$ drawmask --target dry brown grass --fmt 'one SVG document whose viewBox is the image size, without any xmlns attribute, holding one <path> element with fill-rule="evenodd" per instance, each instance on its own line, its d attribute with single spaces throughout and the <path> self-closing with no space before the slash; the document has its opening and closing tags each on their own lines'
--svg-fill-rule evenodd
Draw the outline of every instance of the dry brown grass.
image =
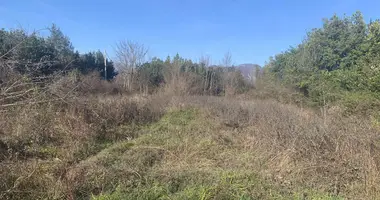
<svg viewBox="0 0 380 200">
<path fill-rule="evenodd" d="M 168 84 L 154 95 L 144 96 L 119 92 L 117 84 L 100 80 L 96 76 L 72 75 L 50 79 L 48 85 L 36 85 L 30 80 L 24 81 L 32 86 L 15 88 L 15 92 L 33 89 L 33 93 L 1 103 L 14 105 L 0 108 L 0 199 L 88 199 L 92 194 L 97 195 L 114 192 L 119 185 L 123 189 L 122 195 L 131 194 L 130 198 L 143 198 L 142 194 L 155 194 L 144 198 L 153 199 L 162 193 L 175 199 L 182 199 L 191 194 L 194 199 L 227 199 L 247 196 L 260 199 L 273 199 L 279 196 L 288 199 L 299 193 L 310 190 L 351 199 L 379 199 L 380 179 L 380 143 L 379 132 L 368 119 L 352 116 L 344 116 L 340 107 L 332 107 L 322 116 L 313 110 L 300 107 L 303 100 L 297 95 L 273 86 L 256 85 L 258 89 L 238 96 L 234 92 L 226 97 L 194 96 L 204 93 L 202 83 L 195 77 L 185 76 Z M 266 181 L 275 186 L 275 195 L 256 185 L 265 185 Z M 3 85 L 9 86 L 21 79 L 2 77 Z M 226 181 L 231 174 L 238 182 Z M 161 184 L 161 193 L 157 194 L 157 182 Z M 251 178 L 257 173 L 261 178 Z M 170 114 L 164 115 L 168 109 Z"/>
<path fill-rule="evenodd" d="M 268 100 L 241 101 L 236 99 L 203 96 L 172 97 L 170 106 L 173 110 L 169 115 L 147 129 L 144 134 L 131 143 L 121 143 L 82 163 L 71 174 L 88 183 L 94 181 L 98 174 L 106 173 L 96 187 L 90 184 L 86 190 L 98 194 L 114 191 L 116 186 L 120 186 L 124 192 L 114 194 L 113 199 L 129 197 L 148 198 L 146 194 L 154 188 L 162 195 L 171 195 L 175 199 L 188 198 L 199 195 L 203 191 L 225 178 L 226 173 L 236 178 L 243 174 L 249 180 L 237 195 L 249 194 L 252 198 L 267 199 L 298 199 L 310 195 L 310 199 L 338 199 L 338 196 L 350 199 L 379 199 L 378 150 L 378 131 L 365 119 L 353 117 L 343 117 L 337 109 L 331 109 L 325 120 L 313 111 Z M 257 185 L 257 179 L 249 179 L 253 174 L 259 174 L 262 178 L 279 187 L 272 195 L 263 195 L 263 189 L 253 187 L 249 185 Z M 230 199 L 235 187 L 242 187 L 232 182 L 222 186 L 221 192 L 213 192 L 205 199 L 220 198 Z M 180 187 L 172 193 L 161 191 L 159 187 Z M 140 162 L 155 163 L 146 169 L 146 165 L 136 165 Z M 152 158 L 145 155 L 160 155 Z M 144 184 L 139 188 L 133 184 Z M 186 193 L 187 190 L 194 190 L 193 193 Z M 119 153 L 113 154 L 115 147 Z M 280 191 L 279 197 L 273 194 Z M 114 177 L 112 173 L 121 173 Z M 127 178 L 120 178 L 124 174 Z M 320 196 L 315 194 L 325 194 Z"/>
<path fill-rule="evenodd" d="M 161 89 L 160 87 L 159 93 L 161 93 L 173 96 L 194 95 L 200 95 L 204 93 L 204 84 L 202 78 L 202 77 L 190 73 L 186 74 L 187 73 L 174 77 L 165 84 Z"/>
<path fill-rule="evenodd" d="M 187 102 L 192 105 L 207 109 L 209 113 L 207 117 L 221 126 L 209 132 L 215 135 L 215 140 L 223 144 L 233 146 L 236 154 L 240 158 L 249 159 L 244 161 L 238 159 L 230 162 L 231 165 L 256 170 L 261 174 L 292 189 L 299 187 L 304 188 L 310 188 L 336 195 L 340 195 L 354 199 L 360 199 L 379 198 L 379 183 L 380 179 L 379 172 L 379 130 L 373 127 L 368 119 L 356 117 L 343 117 L 337 108 L 331 109 L 325 120 L 311 110 L 301 109 L 297 106 L 280 104 L 276 101 L 266 100 L 242 101 L 209 97 L 194 97 L 178 100 L 180 102 Z M 248 154 L 249 158 L 244 158 Z"/>
<path fill-rule="evenodd" d="M 112 83 L 108 83 L 93 76 L 86 76 L 76 77 L 72 75 L 65 77 L 60 77 L 56 79 L 50 79 L 42 87 L 30 82 L 25 82 L 36 88 L 34 95 L 25 96 L 25 98 L 4 102 L 0 105 L 11 105 L 0 108 L 0 177 L 1 181 L 0 188 L 0 199 L 69 199 L 68 187 L 71 183 L 66 176 L 66 171 L 78 162 L 100 151 L 114 141 L 130 139 L 136 137 L 140 126 L 157 120 L 164 112 L 166 101 L 164 96 L 152 96 L 144 98 L 136 98 L 126 95 L 111 95 L 107 92 L 112 87 Z M 7 85 L 11 85 L 19 80 L 7 79 Z M 19 92 L 26 89 L 18 87 Z"/>
</svg>

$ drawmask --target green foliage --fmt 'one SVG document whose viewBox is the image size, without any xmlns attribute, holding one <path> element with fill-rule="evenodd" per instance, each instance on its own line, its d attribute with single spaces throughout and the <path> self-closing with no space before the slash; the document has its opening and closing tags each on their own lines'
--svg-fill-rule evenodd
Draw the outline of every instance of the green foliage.
<svg viewBox="0 0 380 200">
<path fill-rule="evenodd" d="M 241 93 L 247 91 L 249 88 L 247 81 L 235 67 L 228 67 L 214 66 L 206 67 L 204 63 L 196 63 L 191 60 L 183 58 L 177 53 L 175 57 L 172 59 L 168 56 L 165 61 L 155 57 L 149 62 L 147 62 L 137 67 L 138 76 L 138 82 L 146 87 L 147 86 L 151 88 L 156 88 L 166 83 L 171 83 L 171 81 L 176 80 L 185 82 L 188 81 L 189 87 L 194 87 L 197 94 L 204 94 L 219 95 L 223 94 L 226 87 L 227 86 L 234 88 L 236 93 Z"/>
<path fill-rule="evenodd" d="M 45 39 L 46 43 L 53 51 L 53 53 L 60 62 L 66 63 L 71 62 L 74 57 L 74 48 L 71 43 L 69 38 L 63 34 L 63 32 L 54 24 L 49 28 L 50 31 L 50 35 Z"/>
<path fill-rule="evenodd" d="M 14 66 L 19 72 L 32 76 L 37 76 L 48 75 L 63 71 L 69 71 L 74 69 L 78 69 L 84 74 L 95 71 L 98 71 L 103 78 L 104 76 L 104 60 L 103 55 L 100 51 L 87 53 L 81 55 L 77 52 L 74 51 L 74 48 L 69 39 L 54 23 L 49 29 L 50 33 L 47 37 L 43 37 L 35 33 L 29 34 L 23 30 L 16 29 L 8 31 L 4 29 L 0 29 L 0 57 Z M 116 76 L 116 73 L 112 61 L 107 61 L 107 79 L 111 79 Z"/>
<path fill-rule="evenodd" d="M 104 62 L 104 58 L 103 54 L 99 51 L 95 51 L 97 52 L 91 52 L 81 55 L 76 59 L 75 64 L 75 68 L 79 69 L 80 73 L 87 74 L 91 72 L 95 71 L 99 72 L 101 77 L 105 79 L 105 72 L 104 67 L 105 69 Z M 107 67 L 106 69 L 107 75 L 106 74 L 107 80 L 113 79 L 117 74 L 115 70 L 113 62 L 107 59 L 106 65 Z"/>
<path fill-rule="evenodd" d="M 141 82 L 145 81 L 146 82 L 151 86 L 157 87 L 164 82 L 164 77 L 165 63 L 161 60 L 157 58 L 153 58 L 151 62 L 144 63 L 142 66 L 138 66 L 138 70 L 140 81 Z"/>
<path fill-rule="evenodd" d="M 345 102 L 350 93 L 373 93 L 372 97 L 380 94 L 379 82 L 380 82 L 379 64 L 380 58 L 380 25 L 379 20 L 366 24 L 361 13 L 357 12 L 350 17 L 339 17 L 335 15 L 329 19 L 324 19 L 322 27 L 313 30 L 307 34 L 307 38 L 299 45 L 296 48 L 292 47 L 287 51 L 277 55 L 269 61 L 266 67 L 271 74 L 278 79 L 287 84 L 292 85 L 305 93 L 315 105 L 324 105 L 330 102 Z"/>
</svg>

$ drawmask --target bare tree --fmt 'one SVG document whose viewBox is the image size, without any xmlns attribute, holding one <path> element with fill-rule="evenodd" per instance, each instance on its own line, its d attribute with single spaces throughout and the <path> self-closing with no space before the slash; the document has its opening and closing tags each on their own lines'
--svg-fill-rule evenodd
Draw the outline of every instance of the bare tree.
<svg viewBox="0 0 380 200">
<path fill-rule="evenodd" d="M 203 55 L 203 53 L 199 59 L 199 64 L 204 67 L 206 68 L 206 72 L 204 77 L 203 78 L 203 92 L 205 93 L 209 88 L 211 84 L 212 78 L 212 77 L 208 75 L 213 72 L 209 67 L 211 64 L 211 57 L 208 55 Z"/>
<path fill-rule="evenodd" d="M 248 79 L 251 85 L 251 86 L 256 87 L 256 82 L 259 77 L 260 69 L 261 67 L 258 65 L 254 65 L 252 69 L 251 69 L 249 74 L 248 75 Z"/>
<path fill-rule="evenodd" d="M 227 84 L 229 84 L 228 87 L 231 88 L 233 80 L 232 75 L 233 74 L 229 72 L 229 67 L 233 66 L 232 65 L 232 55 L 230 51 L 227 51 L 222 59 L 221 64 L 224 67 L 226 67 L 223 79 L 223 85 L 225 93 L 226 95 Z"/>
<path fill-rule="evenodd" d="M 225 67 L 231 67 L 232 65 L 232 55 L 230 51 L 227 51 L 224 55 L 223 59 L 222 60 L 222 65 Z"/>
<path fill-rule="evenodd" d="M 209 67 L 211 64 L 211 57 L 208 55 L 203 55 L 203 53 L 199 59 L 199 64 L 203 65 L 205 67 Z"/>
<path fill-rule="evenodd" d="M 134 69 L 138 66 L 144 63 L 148 50 L 144 45 L 139 43 L 127 40 L 122 40 L 116 44 L 115 50 L 116 58 L 120 68 L 121 75 L 124 81 L 124 85 L 127 89 L 132 90 L 133 81 L 134 73 Z"/>
</svg>

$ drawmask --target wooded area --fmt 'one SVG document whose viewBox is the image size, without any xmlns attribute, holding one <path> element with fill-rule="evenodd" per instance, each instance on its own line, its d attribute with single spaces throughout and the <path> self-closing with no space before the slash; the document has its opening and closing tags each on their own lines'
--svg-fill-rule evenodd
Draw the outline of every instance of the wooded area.
<svg viewBox="0 0 380 200">
<path fill-rule="evenodd" d="M 346 16 L 340 17 L 336 15 L 328 19 L 324 19 L 322 27 L 311 30 L 301 44 L 271 58 L 266 66 L 268 72 L 272 73 L 274 78 L 279 80 L 285 84 L 291 85 L 303 92 L 313 103 L 317 105 L 342 103 L 354 111 L 361 111 L 366 110 L 379 109 L 380 81 L 380 21 L 376 20 L 370 21 L 367 25 L 360 11 L 350 16 Z"/>
</svg>

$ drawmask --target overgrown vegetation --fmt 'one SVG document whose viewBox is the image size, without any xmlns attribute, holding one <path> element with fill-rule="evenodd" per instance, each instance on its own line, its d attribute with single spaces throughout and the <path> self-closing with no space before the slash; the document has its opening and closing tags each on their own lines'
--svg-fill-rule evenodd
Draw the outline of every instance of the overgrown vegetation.
<svg viewBox="0 0 380 200">
<path fill-rule="evenodd" d="M 306 38 L 301 44 L 271 58 L 267 66 L 267 70 L 284 83 L 289 84 L 302 91 L 309 99 L 313 105 L 339 104 L 344 105 L 349 113 L 363 112 L 369 114 L 374 107 L 378 108 L 379 104 L 378 99 L 380 92 L 379 87 L 379 75 L 378 66 L 380 56 L 379 52 L 380 30 L 380 20 L 375 20 L 366 25 L 361 13 L 357 12 L 350 17 L 345 16 L 341 17 L 335 15 L 329 19 L 324 19 L 322 28 L 317 28 L 309 32 Z"/>
<path fill-rule="evenodd" d="M 247 79 L 232 63 L 231 53 L 227 53 L 219 66 L 211 65 L 209 57 L 203 55 L 198 62 L 182 58 L 178 54 L 173 58 L 144 60 L 147 50 L 143 45 L 129 41 L 120 42 L 117 47 L 117 57 L 118 73 L 113 66 L 113 61 L 107 59 L 107 76 L 104 69 L 104 55 L 100 52 L 81 54 L 75 51 L 69 40 L 56 26 L 52 25 L 50 36 L 42 37 L 36 33 L 28 34 L 20 30 L 0 30 L 0 180 L 0 199 L 246 199 L 380 199 L 380 156 L 379 125 L 375 111 L 378 107 L 375 67 L 377 27 L 380 22 L 364 23 L 360 13 L 356 13 L 352 18 L 333 18 L 325 21 L 323 28 L 312 31 L 301 45 L 277 56 L 268 63 L 263 72 L 252 68 L 252 79 Z M 362 117 L 364 112 L 372 114 L 372 118 Z"/>
</svg>

